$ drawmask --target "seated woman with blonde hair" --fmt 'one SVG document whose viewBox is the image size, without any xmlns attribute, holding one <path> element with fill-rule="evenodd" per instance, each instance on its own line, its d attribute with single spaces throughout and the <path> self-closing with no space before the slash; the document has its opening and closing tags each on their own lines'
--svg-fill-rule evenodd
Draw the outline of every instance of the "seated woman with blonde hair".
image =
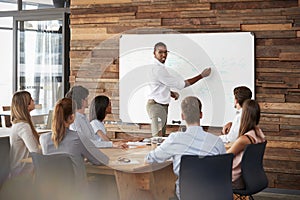
<svg viewBox="0 0 300 200">
<path fill-rule="evenodd" d="M 243 179 L 241 175 L 241 162 L 245 148 L 248 144 L 252 144 L 261 143 L 265 141 L 265 137 L 262 131 L 258 126 L 260 118 L 260 108 L 258 103 L 254 100 L 247 99 L 243 104 L 243 112 L 241 118 L 241 122 L 239 132 L 239 137 L 227 151 L 227 153 L 233 153 L 235 156 L 233 160 L 232 173 L 232 180 L 234 189 L 240 189 L 244 188 L 244 184 Z"/>
<path fill-rule="evenodd" d="M 11 112 L 12 128 L 10 138 L 10 142 L 11 148 L 10 152 L 11 166 L 11 177 L 33 173 L 33 166 L 27 163 L 21 162 L 21 160 L 29 157 L 29 152 L 40 152 L 39 145 L 39 136 L 37 132 L 34 127 L 33 123 L 31 119 L 30 112 L 34 109 L 35 105 L 30 93 L 26 91 L 20 91 L 15 93 L 14 94 L 12 99 L 11 108 Z"/>
</svg>

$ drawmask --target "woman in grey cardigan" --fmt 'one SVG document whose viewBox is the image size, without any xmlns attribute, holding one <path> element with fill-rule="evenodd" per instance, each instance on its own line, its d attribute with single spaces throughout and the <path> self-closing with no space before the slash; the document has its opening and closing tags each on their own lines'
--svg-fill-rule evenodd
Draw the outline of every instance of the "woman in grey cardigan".
<svg viewBox="0 0 300 200">
<path fill-rule="evenodd" d="M 83 144 L 80 139 L 77 132 L 69 129 L 70 124 L 74 123 L 76 108 L 76 106 L 72 99 L 68 98 L 63 98 L 56 103 L 53 114 L 52 123 L 52 133 L 41 134 L 40 141 L 41 145 L 43 154 L 54 154 L 65 153 L 70 155 L 73 161 L 75 174 L 78 181 L 81 182 L 85 180 L 86 176 L 84 165 L 84 157 L 93 164 L 99 165 L 103 162 L 101 162 L 95 158 Z M 101 157 L 108 159 L 105 154 L 104 154 L 98 150 L 98 154 L 102 154 Z"/>
</svg>

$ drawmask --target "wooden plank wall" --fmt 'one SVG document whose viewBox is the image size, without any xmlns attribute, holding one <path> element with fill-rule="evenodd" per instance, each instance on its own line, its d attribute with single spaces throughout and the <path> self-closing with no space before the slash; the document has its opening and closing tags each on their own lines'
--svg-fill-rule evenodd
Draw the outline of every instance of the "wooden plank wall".
<svg viewBox="0 0 300 200">
<path fill-rule="evenodd" d="M 165 29 L 185 33 L 220 32 L 237 32 L 250 31 L 255 33 L 256 65 L 256 98 L 260 103 L 262 110 L 261 127 L 267 136 L 268 142 L 264 162 L 269 180 L 269 187 L 293 189 L 300 189 L 300 63 L 300 0 L 83 0 L 71 0 L 71 50 L 70 54 L 71 72 L 70 81 L 72 85 L 85 85 L 91 92 L 90 98 L 102 93 L 112 97 L 113 113 L 109 118 L 113 120 L 118 120 L 119 106 L 118 78 L 119 62 L 118 58 L 119 34 L 133 32 L 143 32 L 143 28 L 153 27 L 152 32 L 145 28 L 144 33 L 169 32 Z"/>
</svg>

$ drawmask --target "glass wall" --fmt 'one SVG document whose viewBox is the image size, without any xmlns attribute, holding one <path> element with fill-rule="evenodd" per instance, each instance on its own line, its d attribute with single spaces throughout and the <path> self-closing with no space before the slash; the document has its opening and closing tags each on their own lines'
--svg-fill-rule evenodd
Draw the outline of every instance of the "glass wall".
<svg viewBox="0 0 300 200">
<path fill-rule="evenodd" d="M 0 58 L 1 62 L 0 85 L 0 91 L 1 95 L 0 102 L 0 112 L 3 106 L 11 105 L 11 99 L 14 92 L 20 90 L 26 90 L 30 92 L 38 107 L 43 109 L 46 113 L 53 108 L 56 101 L 62 97 L 68 88 L 69 68 L 69 42 L 70 36 L 68 21 L 69 17 L 68 0 L 63 1 L 61 5 L 54 4 L 55 0 L 0 0 L 0 35 L 1 39 Z M 56 9 L 63 6 L 64 8 Z"/>
<path fill-rule="evenodd" d="M 13 18 L 11 17 L 0 17 L 0 36 L 1 40 L 0 57 L 1 64 L 0 83 L 0 91 L 1 95 L 0 102 L 1 107 L 0 110 L 1 110 L 3 105 L 10 105 L 12 95 L 13 91 Z"/>
<path fill-rule="evenodd" d="M 14 11 L 18 10 L 18 7 L 17 0 L 0 0 L 0 11 Z"/>
<path fill-rule="evenodd" d="M 22 10 L 28 10 L 41 9 L 45 9 L 54 8 L 54 2 L 62 2 L 61 4 L 59 5 L 62 7 L 67 7 L 69 1 L 65 1 L 63 2 L 61 0 L 22 0 L 22 7 L 21 5 Z M 0 0 L 0 11 L 17 11 L 18 9 L 18 1 L 16 0 Z M 58 5 L 59 4 L 55 3 L 56 7 L 58 6 Z"/>
<path fill-rule="evenodd" d="M 53 0 L 23 0 L 22 3 L 22 10 L 26 10 L 41 9 L 53 8 L 54 7 L 53 4 Z"/>
<path fill-rule="evenodd" d="M 40 104 L 45 108 L 53 109 L 54 105 L 57 100 L 63 97 L 62 82 L 64 72 L 63 67 L 63 53 L 62 20 L 47 20 L 43 21 L 18 21 L 17 42 L 18 46 L 17 47 L 17 90 L 25 90 L 30 92 L 36 104 Z"/>
</svg>

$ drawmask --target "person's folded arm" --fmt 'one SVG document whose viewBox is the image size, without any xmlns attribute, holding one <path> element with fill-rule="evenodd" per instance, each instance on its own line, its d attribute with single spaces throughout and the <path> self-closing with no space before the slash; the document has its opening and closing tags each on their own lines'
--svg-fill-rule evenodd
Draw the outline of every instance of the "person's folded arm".
<svg viewBox="0 0 300 200">
<path fill-rule="evenodd" d="M 110 140 L 106 134 L 105 134 L 100 130 L 98 130 L 97 133 L 102 140 L 105 141 L 110 141 Z"/>
</svg>

